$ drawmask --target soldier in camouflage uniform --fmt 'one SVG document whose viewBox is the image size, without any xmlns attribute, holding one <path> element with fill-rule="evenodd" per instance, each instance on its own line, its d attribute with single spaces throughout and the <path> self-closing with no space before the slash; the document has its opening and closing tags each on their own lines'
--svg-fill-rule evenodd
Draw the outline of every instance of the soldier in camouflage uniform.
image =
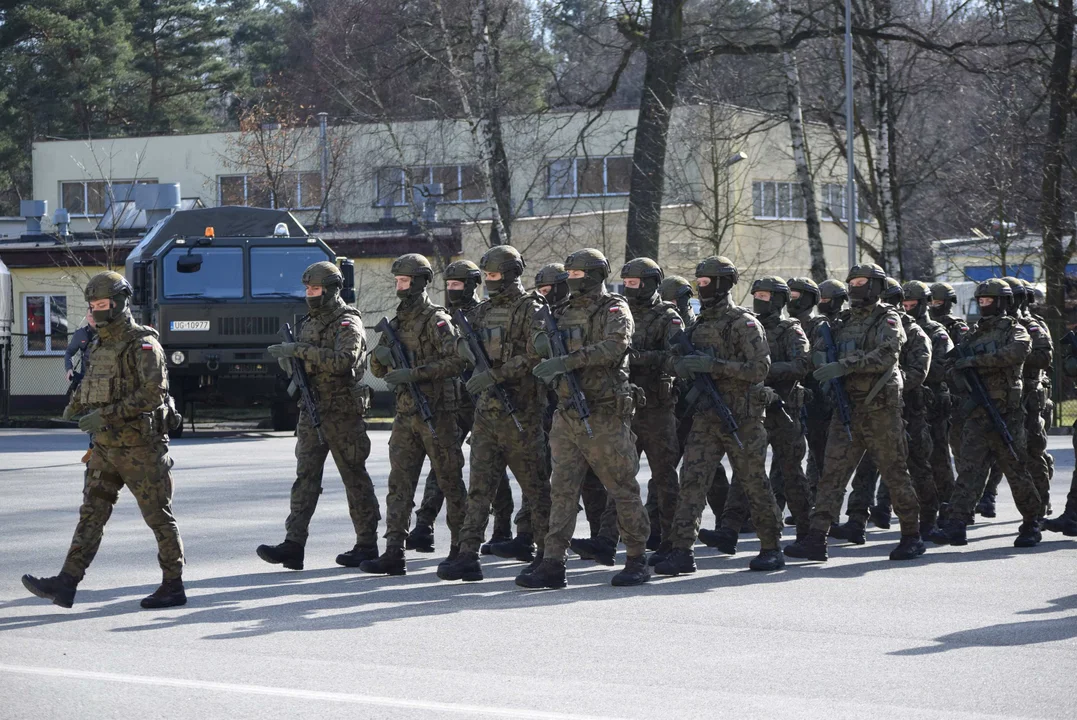
<svg viewBox="0 0 1077 720">
<path fill-rule="evenodd" d="M 123 276 L 111 271 L 94 275 L 84 289 L 98 332 L 91 346 L 93 362 L 64 412 L 65 420 L 81 414 L 78 427 L 92 436 L 93 446 L 86 470 L 83 501 L 78 522 L 63 568 L 57 576 L 42 578 L 24 574 L 22 583 L 31 593 L 65 608 L 72 607 L 77 587 L 100 547 L 104 529 L 124 485 L 130 490 L 147 525 L 153 530 L 158 546 L 158 559 L 164 582 L 140 603 L 144 609 L 185 605 L 186 597 L 182 580 L 183 546 L 171 506 L 173 487 L 167 435 L 180 421 L 169 396 L 165 356 L 154 329 L 136 324 L 128 308 L 133 289 Z"/>
<path fill-rule="evenodd" d="M 930 285 L 931 295 L 929 316 L 945 328 L 954 346 L 958 346 L 971 330 L 965 320 L 953 313 L 954 304 L 958 302 L 956 292 L 951 284 L 941 282 Z M 961 424 L 965 419 L 959 408 L 968 399 L 961 388 L 949 383 L 951 411 L 948 426 L 948 440 L 956 468 L 960 451 Z M 942 512 L 945 512 L 949 505 L 949 498 L 943 500 Z M 940 516 L 940 526 L 944 520 Z"/>
<path fill-rule="evenodd" d="M 816 382 L 810 373 L 806 378 L 807 386 L 814 384 L 818 391 L 813 390 L 807 409 L 809 421 L 807 430 L 808 460 L 806 473 L 812 493 L 813 503 L 825 453 L 829 429 L 834 409 L 831 397 L 824 387 Z M 823 321 L 836 327 L 848 298 L 848 289 L 842 281 L 834 279 L 827 279 L 819 285 L 818 319 L 806 334 L 814 347 L 816 343 L 819 326 Z"/>
<path fill-rule="evenodd" d="M 415 514 L 416 524 L 406 540 L 405 549 L 421 552 L 434 552 L 433 525 L 444 503 L 444 496 L 439 487 L 435 473 L 432 468 L 426 479 L 421 504 Z M 481 281 L 480 269 L 472 262 L 465 259 L 448 264 L 445 271 L 447 309 L 451 313 L 461 309 L 469 317 L 478 304 L 474 293 Z M 514 504 L 507 474 L 503 473 L 502 479 L 497 488 L 493 503 L 495 520 L 492 542 L 508 541 L 512 539 L 511 524 Z M 461 442 L 471 430 L 474 420 L 474 408 L 470 395 L 463 391 L 458 382 L 457 394 L 460 399 L 457 419 L 460 430 L 459 435 Z M 490 545 L 485 543 L 482 547 L 483 554 L 490 554 Z"/>
<path fill-rule="evenodd" d="M 1023 281 L 1012 277 L 1003 277 L 1013 291 L 1013 304 L 1008 314 L 1018 320 L 1029 333 L 1032 343 L 1030 352 L 1023 365 L 1022 392 L 1022 403 L 1025 409 L 1026 451 L 1028 458 L 1027 469 L 1050 513 L 1049 495 L 1050 491 L 1051 468 L 1047 458 L 1047 435 L 1042 413 L 1046 407 L 1048 399 L 1045 383 L 1048 371 L 1053 370 L 1053 345 L 1047 325 L 1028 314 L 1028 299 Z M 996 516 L 995 503 L 1002 474 L 1001 468 L 997 463 L 992 466 L 984 493 L 975 510 L 985 517 L 992 518 Z"/>
<path fill-rule="evenodd" d="M 656 564 L 655 572 L 665 575 L 690 573 L 696 570 L 693 550 L 707 493 L 723 454 L 728 453 L 733 469 L 733 483 L 742 487 L 747 496 L 753 522 L 760 539 L 761 551 L 750 563 L 750 569 L 764 571 L 775 570 L 785 565 L 779 548 L 781 518 L 765 469 L 767 437 L 762 418 L 768 402 L 768 392 L 763 385 L 771 366 L 767 339 L 760 322 L 746 309 L 733 304 L 728 295 L 740 277 L 737 269 L 728 258 L 713 256 L 700 261 L 695 270 L 703 309 L 689 335 L 697 353 L 675 358 L 674 365 L 678 376 L 688 379 L 705 373 L 713 379 L 722 398 L 740 427 L 735 438 L 707 397 L 700 399 L 685 449 L 681 478 L 681 490 L 672 533 L 673 550 L 666 559 Z"/>
<path fill-rule="evenodd" d="M 516 557 L 533 553 L 537 541 L 537 558 L 541 558 L 549 522 L 550 500 L 549 475 L 546 469 L 546 442 L 542 419 L 546 402 L 545 389 L 531 372 L 539 360 L 531 339 L 537 327 L 537 314 L 547 303 L 539 296 L 525 292 L 519 280 L 524 267 L 523 259 L 513 247 L 502 245 L 489 249 L 480 262 L 490 299 L 480 304 L 470 313 L 469 323 L 480 338 L 492 369 L 471 375 L 466 384 L 467 392 L 475 398 L 475 423 L 472 431 L 470 465 L 471 469 L 467 513 L 460 535 L 460 552 L 455 561 L 440 564 L 437 573 L 440 579 L 474 581 L 483 579 L 478 552 L 485 530 L 495 489 L 505 475 L 506 466 L 510 467 L 528 501 L 528 528 L 518 533 Z M 474 369 L 477 359 L 462 337 L 455 343 L 455 349 Z M 499 384 L 515 408 L 515 421 L 491 390 Z"/>
<path fill-rule="evenodd" d="M 1064 511 L 1058 517 L 1046 519 L 1042 524 L 1043 529 L 1053 532 L 1060 533 L 1070 537 L 1077 537 L 1077 467 L 1075 467 L 1072 477 Z M 1062 369 L 1066 376 L 1071 378 L 1077 378 L 1077 348 L 1073 343 L 1074 338 L 1072 332 L 1062 339 L 1060 350 L 1063 360 Z M 1077 457 L 1077 419 L 1073 425 L 1072 443 Z"/>
<path fill-rule="evenodd" d="M 923 386 L 933 362 L 932 342 L 928 335 L 903 309 L 904 294 L 902 287 L 895 279 L 888 277 L 881 302 L 892 307 L 899 313 L 906 336 L 899 357 L 899 366 L 903 375 L 902 413 L 908 447 L 907 465 L 920 505 L 920 527 L 923 540 L 936 526 L 938 503 L 933 472 L 930 466 L 931 438 L 926 419 L 927 400 Z M 854 544 L 866 543 L 865 527 L 879 474 L 877 467 L 869 457 L 864 457 L 855 474 L 847 508 L 848 523 L 830 530 L 830 537 L 846 540 Z M 877 525 L 889 527 L 890 517 L 889 493 L 884 483 L 879 485 L 879 501 L 871 513 Z"/>
<path fill-rule="evenodd" d="M 797 534 L 807 533 L 811 510 L 810 490 L 803 469 L 803 459 L 807 448 L 801 425 L 804 390 L 799 381 L 811 370 L 811 350 L 809 342 L 798 320 L 781 316 L 788 301 L 789 287 L 781 277 L 765 276 L 752 283 L 753 310 L 763 325 L 771 362 L 765 383 L 770 392 L 764 420 L 768 443 L 773 450 L 770 479 L 780 483 L 773 486 L 779 509 L 783 508 L 787 498 L 792 515 L 797 519 Z M 739 531 L 748 513 L 747 497 L 735 476 L 722 517 L 719 550 L 729 554 L 735 553 Z"/>
<path fill-rule="evenodd" d="M 356 538 L 354 548 L 337 556 L 336 563 L 346 567 L 358 567 L 361 562 L 378 557 L 377 530 L 381 516 L 372 481 L 365 466 L 371 447 L 363 417 L 369 405 L 369 390 L 361 384 L 366 362 L 366 341 L 361 313 L 340 299 L 343 277 L 335 263 L 324 261 L 309 266 L 302 276 L 309 313 L 300 322 L 295 342 L 272 345 L 267 350 L 288 374 L 292 373 L 294 361 L 302 362 L 307 373 L 322 422 L 323 443 L 302 404 L 297 429 L 296 456 L 297 460 L 296 479 L 291 489 L 290 513 L 285 523 L 286 540 L 277 546 L 260 545 L 257 549 L 258 556 L 267 562 L 295 570 L 302 570 L 309 525 L 321 495 L 324 463 L 331 452 L 342 479 Z"/>
<path fill-rule="evenodd" d="M 627 550 L 626 567 L 611 580 L 615 586 L 639 585 L 649 579 L 644 548 L 651 529 L 635 477 L 639 463 L 631 422 L 637 400 L 629 383 L 629 352 L 634 324 L 625 298 L 607 293 L 604 282 L 610 271 L 605 255 L 593 248 L 574 252 L 565 262 L 571 294 L 568 303 L 554 309 L 554 316 L 569 354 L 553 358 L 550 338 L 542 331 L 534 338 L 539 354 L 548 358 L 535 367 L 533 374 L 557 390 L 559 399 L 550 434 L 552 464 L 550 530 L 546 538 L 545 557 L 536 568 L 527 570 L 515 579 L 518 585 L 529 588 L 557 588 L 565 586 L 565 559 L 576 518 L 581 485 L 589 465 L 615 502 L 619 529 Z M 589 422 L 577 416 L 566 374 L 573 372 L 590 410 Z"/>
<path fill-rule="evenodd" d="M 908 560 L 923 554 L 924 546 L 919 536 L 919 505 L 906 463 L 906 442 L 901 410 L 902 375 L 898 367 L 899 355 L 906 336 L 900 317 L 894 309 L 878 302 L 885 285 L 885 273 L 875 264 L 853 266 L 848 275 L 849 291 L 852 307 L 847 318 L 833 331 L 840 359 L 834 362 L 824 362 L 813 375 L 821 383 L 840 380 L 852 405 L 851 441 L 836 412 L 832 420 L 809 533 L 785 549 L 787 556 L 819 561 L 827 560 L 827 532 L 838 516 L 850 476 L 867 452 L 881 470 L 901 522 L 902 537 L 898 546 L 890 555 L 891 560 Z"/>
<path fill-rule="evenodd" d="M 1015 542 L 1014 547 L 1033 547 L 1041 540 L 1038 522 L 1044 511 L 1044 503 L 1027 469 L 1028 461 L 1025 445 L 1025 420 L 1022 402 L 1022 371 L 1032 343 L 1029 333 L 1017 319 L 1007 315 L 1012 299 L 1011 285 L 1000 279 L 992 279 L 978 284 L 975 294 L 982 314 L 976 328 L 964 337 L 958 349 L 960 357 L 952 363 L 950 377 L 957 387 L 967 386 L 968 380 L 963 370 L 972 369 L 978 373 L 991 400 L 1013 438 L 1012 453 L 993 423 L 986 409 L 970 401 L 963 402 L 958 412 L 965 416 L 961 426 L 961 450 L 957 457 L 957 483 L 951 499 L 951 509 L 935 542 L 942 544 L 966 545 L 966 525 L 972 520 L 976 502 L 981 498 L 991 463 L 997 462 L 1006 476 L 1019 511 L 1024 519 Z M 961 394 L 969 398 L 972 394 L 967 390 Z"/>
<path fill-rule="evenodd" d="M 395 367 L 388 339 L 383 335 L 372 353 L 370 366 L 373 376 L 383 378 L 395 391 L 396 412 L 389 442 L 390 469 L 386 507 L 387 548 L 379 558 L 362 562 L 359 569 L 370 574 L 406 575 L 404 548 L 416 488 L 425 457 L 429 458 L 447 504 L 447 522 L 450 532 L 450 559 L 459 553 L 459 533 L 466 511 L 467 495 L 462 477 L 463 461 L 456 417 L 458 405 L 456 378 L 464 370 L 464 361 L 446 348 L 456 332 L 445 309 L 432 303 L 426 293 L 426 287 L 434 276 L 428 259 L 418 254 L 407 254 L 395 259 L 391 268 L 400 302 L 391 324 L 410 362 L 411 368 Z M 426 399 L 432 412 L 433 431 L 423 420 L 409 387 L 413 383 Z"/>
<path fill-rule="evenodd" d="M 802 427 L 807 444 L 807 469 L 805 473 L 809 488 L 811 502 L 813 503 L 817 476 L 816 466 L 822 463 L 822 455 L 825 450 L 825 429 L 829 424 L 829 408 L 825 393 L 809 372 L 801 381 L 805 398 L 800 414 Z M 817 331 L 819 324 L 826 320 L 826 316 L 812 311 L 821 302 L 821 288 L 807 276 L 789 279 L 790 297 L 787 307 L 789 316 L 798 320 L 810 344 Z M 786 518 L 786 524 L 795 524 L 795 517 Z M 828 296 L 831 304 L 835 301 L 832 291 Z"/>
</svg>

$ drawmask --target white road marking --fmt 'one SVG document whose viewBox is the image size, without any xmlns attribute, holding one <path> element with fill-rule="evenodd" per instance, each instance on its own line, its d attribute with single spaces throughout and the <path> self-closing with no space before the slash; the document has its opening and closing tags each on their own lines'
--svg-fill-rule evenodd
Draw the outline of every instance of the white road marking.
<svg viewBox="0 0 1077 720">
<path fill-rule="evenodd" d="M 485 715 L 506 718 L 521 718 L 539 720 L 613 720 L 608 718 L 513 708 L 438 702 L 324 691 L 160 677 L 41 667 L 0 664 L 0 673 L 8 673 L 47 677 L 110 682 L 127 684 L 204 690 L 362 705 L 452 713 L 467 715 Z"/>
</svg>

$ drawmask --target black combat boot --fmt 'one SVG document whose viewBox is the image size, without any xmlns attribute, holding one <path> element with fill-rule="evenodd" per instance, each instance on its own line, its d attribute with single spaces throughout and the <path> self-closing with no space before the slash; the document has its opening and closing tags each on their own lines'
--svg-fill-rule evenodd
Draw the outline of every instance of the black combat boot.
<svg viewBox="0 0 1077 720">
<path fill-rule="evenodd" d="M 1068 509 L 1056 518 L 1045 519 L 1042 523 L 1042 528 L 1051 532 L 1061 533 L 1066 536 L 1073 537 L 1077 536 L 1077 510 L 1072 510 Z"/>
<path fill-rule="evenodd" d="M 261 545 L 256 550 L 258 557 L 271 564 L 280 564 L 287 569 L 296 570 L 302 570 L 304 566 L 304 547 L 295 542 L 287 540 L 277 546 Z"/>
<path fill-rule="evenodd" d="M 406 549 L 424 553 L 431 553 L 435 552 L 433 527 L 428 525 L 417 525 L 406 538 L 405 545 Z"/>
<path fill-rule="evenodd" d="M 1040 543 L 1042 539 L 1042 535 L 1039 528 L 1039 524 L 1035 521 L 1025 521 L 1020 525 L 1017 537 L 1014 542 L 1014 547 L 1021 548 L 1029 548 L 1034 547 Z"/>
<path fill-rule="evenodd" d="M 666 559 L 654 565 L 655 571 L 658 575 L 675 576 L 681 574 L 690 574 L 696 572 L 697 568 L 694 559 L 694 553 L 692 549 L 673 548 Z"/>
<path fill-rule="evenodd" d="M 826 535 L 822 531 L 809 530 L 802 538 L 798 538 L 794 543 L 787 545 L 784 549 L 784 554 L 790 557 L 801 559 L 824 562 L 828 560 Z"/>
<path fill-rule="evenodd" d="M 698 540 L 707 547 L 715 547 L 715 542 L 717 541 L 718 533 L 720 528 L 710 529 L 701 528 L 698 533 Z"/>
<path fill-rule="evenodd" d="M 517 560 L 523 562 L 530 562 L 534 559 L 536 547 L 531 533 L 519 533 L 516 537 L 505 541 L 496 542 L 492 541 L 489 544 L 490 553 L 498 557 Z"/>
<path fill-rule="evenodd" d="M 336 558 L 336 563 L 344 567 L 359 567 L 363 561 L 377 559 L 379 555 L 377 544 L 369 545 L 364 545 L 356 544 L 352 550 L 339 554 Z"/>
<path fill-rule="evenodd" d="M 784 557 L 781 551 L 777 550 L 761 550 L 757 556 L 750 561 L 749 565 L 749 569 L 755 571 L 775 571 L 783 568 L 785 564 Z"/>
<path fill-rule="evenodd" d="M 550 559 L 543 559 L 533 571 L 526 570 L 516 577 L 515 582 L 518 586 L 531 589 L 557 589 L 566 587 L 565 570 L 565 563 Z"/>
<path fill-rule="evenodd" d="M 715 530 L 710 538 L 710 542 L 705 542 L 705 544 L 716 549 L 723 554 L 732 555 L 736 555 L 738 540 L 738 533 L 732 529 L 724 528 L 719 528 Z"/>
<path fill-rule="evenodd" d="M 541 565 L 544 558 L 544 550 L 538 550 L 534 559 L 520 574 L 521 576 L 532 574 Z"/>
<path fill-rule="evenodd" d="M 963 546 L 968 544 L 965 521 L 950 516 L 946 521 L 937 534 L 932 536 L 931 540 L 936 544 L 945 545 Z"/>
<path fill-rule="evenodd" d="M 145 609 L 158 609 L 185 605 L 187 601 L 183 584 L 180 578 L 169 580 L 164 580 L 160 586 L 151 594 L 141 601 L 141 607 Z"/>
<path fill-rule="evenodd" d="M 917 558 L 925 553 L 926 547 L 918 534 L 916 535 L 902 535 L 898 546 L 890 553 L 889 557 L 891 561 L 910 560 Z"/>
<path fill-rule="evenodd" d="M 452 560 L 447 559 L 438 565 L 437 575 L 440 579 L 453 581 L 460 580 L 471 582 L 483 580 L 483 575 L 478 553 L 472 552 L 461 552 Z"/>
<path fill-rule="evenodd" d="M 837 527 L 837 529 L 832 529 L 830 536 L 836 539 L 844 540 L 852 544 L 858 545 L 862 545 L 866 543 L 865 527 L 863 523 L 856 520 L 850 519 L 845 523 Z"/>
<path fill-rule="evenodd" d="M 593 561 L 601 565 L 614 566 L 617 548 L 616 543 L 602 537 L 594 538 L 573 538 L 570 543 L 570 549 L 584 559 Z"/>
<path fill-rule="evenodd" d="M 398 546 L 388 546 L 383 554 L 376 559 L 363 561 L 359 567 L 361 571 L 373 574 L 396 575 L 406 575 L 406 565 L 404 553 L 404 549 Z"/>
<path fill-rule="evenodd" d="M 996 518 L 996 495 L 986 490 L 975 508 L 975 513 L 981 515 L 986 518 Z"/>
<path fill-rule="evenodd" d="M 652 553 L 648 560 L 647 564 L 652 567 L 656 565 L 667 558 L 672 551 L 672 546 L 670 542 L 662 542 L 656 551 Z"/>
<path fill-rule="evenodd" d="M 877 528 L 884 529 L 890 529 L 891 525 L 891 506 L 885 506 L 877 505 L 869 508 L 869 516 L 871 521 Z"/>
<path fill-rule="evenodd" d="M 647 582 L 651 576 L 647 566 L 645 553 L 640 555 L 627 557 L 625 567 L 612 578 L 611 583 L 613 586 L 620 587 L 637 586 Z"/>
<path fill-rule="evenodd" d="M 491 537 L 490 541 L 482 544 L 480 547 L 480 553 L 483 555 L 488 555 L 493 554 L 492 550 L 493 544 L 501 544 L 509 542 L 513 539 L 511 532 L 501 532 L 495 531 Z"/>
<path fill-rule="evenodd" d="M 53 577 L 40 578 L 27 574 L 22 577 L 22 583 L 27 590 L 38 597 L 51 601 L 56 605 L 66 608 L 72 607 L 78 583 L 74 577 L 67 573 L 62 572 Z"/>
<path fill-rule="evenodd" d="M 784 521 L 784 525 L 788 527 L 795 527 L 797 523 L 796 518 L 791 515 L 785 517 Z"/>
</svg>

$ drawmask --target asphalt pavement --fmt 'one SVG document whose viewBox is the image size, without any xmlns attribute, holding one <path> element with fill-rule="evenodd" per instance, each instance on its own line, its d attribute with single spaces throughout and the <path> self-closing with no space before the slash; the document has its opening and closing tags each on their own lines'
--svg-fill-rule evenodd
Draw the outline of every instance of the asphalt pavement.
<svg viewBox="0 0 1077 720">
<path fill-rule="evenodd" d="M 434 574 L 449 545 L 443 516 L 436 529 L 437 554 L 410 554 L 407 577 L 375 577 L 335 566 L 333 557 L 355 543 L 338 474 L 328 468 L 302 572 L 283 571 L 256 558 L 256 545 L 281 541 L 294 469 L 294 438 L 281 432 L 203 433 L 174 442 L 175 510 L 186 547 L 187 607 L 144 612 L 137 602 L 160 583 L 154 541 L 129 494 L 122 494 L 73 609 L 63 610 L 26 593 L 21 574 L 54 575 L 62 563 L 81 499 L 84 434 L 65 430 L 0 430 L 0 719 L 31 718 L 318 718 L 772 718 L 1077 718 L 1077 541 L 1051 534 L 1034 550 L 1011 547 L 1020 519 L 1004 486 L 997 519 L 972 526 L 966 548 L 930 548 L 918 562 L 892 563 L 886 557 L 900 533 L 871 529 L 865 546 L 832 545 L 829 563 L 792 563 L 776 574 L 751 573 L 746 565 L 759 549 L 754 536 L 743 536 L 736 557 L 697 546 L 698 573 L 631 588 L 611 588 L 612 569 L 570 558 L 567 590 L 523 592 L 512 583 L 522 565 L 504 560 L 484 563 L 485 582 L 441 583 Z M 1069 437 L 1049 438 L 1057 466 L 1052 499 L 1060 510 L 1075 465 Z M 388 469 L 387 432 L 373 432 L 369 469 L 383 503 Z"/>
</svg>

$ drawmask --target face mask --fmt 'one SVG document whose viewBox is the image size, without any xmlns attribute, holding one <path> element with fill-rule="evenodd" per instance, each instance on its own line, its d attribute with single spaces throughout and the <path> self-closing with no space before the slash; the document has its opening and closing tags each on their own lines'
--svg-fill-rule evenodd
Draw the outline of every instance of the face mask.
<svg viewBox="0 0 1077 720">
<path fill-rule="evenodd" d="M 93 310 L 92 313 L 93 318 L 97 328 L 106 327 L 113 318 L 114 309 L 104 310 L 105 311 Z"/>
<path fill-rule="evenodd" d="M 95 309 L 91 311 L 95 323 L 96 329 L 101 329 L 107 326 L 111 322 L 123 316 L 127 308 L 127 296 L 119 296 L 120 299 L 112 298 L 112 306 L 107 310 L 100 311 Z"/>
<path fill-rule="evenodd" d="M 772 301 L 768 300 L 766 301 L 757 299 L 753 299 L 753 311 L 758 316 L 764 316 L 769 315 L 773 312 L 772 305 Z"/>
<path fill-rule="evenodd" d="M 949 303 L 944 303 L 938 306 L 931 305 L 928 311 L 932 318 L 936 319 L 946 317 L 949 313 Z"/>
<path fill-rule="evenodd" d="M 318 296 L 306 296 L 306 304 L 310 310 L 315 311 L 320 309 L 325 306 L 326 300 L 326 295 L 323 289 L 323 294 Z"/>
<path fill-rule="evenodd" d="M 914 319 L 919 320 L 923 318 L 925 313 L 925 305 L 922 300 L 915 305 L 910 313 L 909 313 Z"/>
<path fill-rule="evenodd" d="M 567 282 L 569 290 L 573 295 L 584 294 L 596 288 L 602 284 L 602 278 L 591 274 L 592 271 L 587 271 L 583 278 L 569 278 Z"/>
<path fill-rule="evenodd" d="M 424 292 L 426 284 L 426 276 L 421 276 L 417 277 L 413 276 L 411 280 L 411 284 L 409 288 L 404 290 L 397 290 L 396 294 L 398 298 L 403 300 L 420 295 Z"/>
<path fill-rule="evenodd" d="M 502 280 L 485 280 L 485 286 L 490 296 L 494 296 L 502 292 L 505 286 L 505 282 L 503 278 Z"/>
<path fill-rule="evenodd" d="M 985 317 L 993 317 L 1000 314 L 999 298 L 992 298 L 992 302 L 988 305 L 979 307 L 981 315 Z"/>
<path fill-rule="evenodd" d="M 452 306 L 457 306 L 466 301 L 467 291 L 463 289 L 449 289 L 447 292 L 447 297 L 448 303 Z"/>
<path fill-rule="evenodd" d="M 812 307 L 814 305 L 812 296 L 803 294 L 798 298 L 790 300 L 787 306 L 791 314 L 798 314 L 809 311 Z"/>
<path fill-rule="evenodd" d="M 871 279 L 863 285 L 854 286 L 850 285 L 848 290 L 850 298 L 850 304 L 855 307 L 862 307 L 873 303 L 871 281 Z"/>
</svg>

